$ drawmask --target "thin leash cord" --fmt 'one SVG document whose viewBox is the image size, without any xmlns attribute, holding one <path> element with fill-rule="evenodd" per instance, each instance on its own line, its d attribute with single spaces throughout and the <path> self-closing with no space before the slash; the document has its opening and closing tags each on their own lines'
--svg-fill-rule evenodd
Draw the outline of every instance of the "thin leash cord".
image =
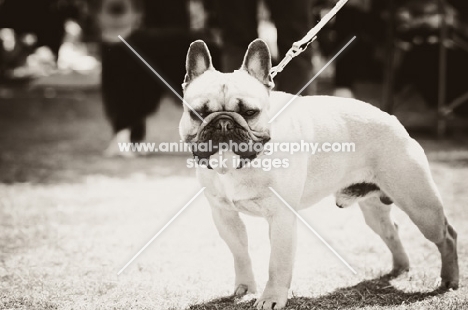
<svg viewBox="0 0 468 310">
<path fill-rule="evenodd" d="M 300 40 L 294 43 L 285 56 L 278 65 L 272 68 L 270 72 L 271 77 L 274 78 L 278 73 L 283 71 L 283 70 L 290 61 L 304 51 L 317 37 L 317 35 L 320 31 L 338 12 L 349 0 L 339 0 L 333 8 L 321 19 L 319 23 L 315 26 Z"/>
</svg>

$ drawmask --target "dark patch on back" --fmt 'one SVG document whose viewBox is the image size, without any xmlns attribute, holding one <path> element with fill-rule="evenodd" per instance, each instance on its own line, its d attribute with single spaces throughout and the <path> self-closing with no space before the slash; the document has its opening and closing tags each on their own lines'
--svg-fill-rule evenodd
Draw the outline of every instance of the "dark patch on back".
<svg viewBox="0 0 468 310">
<path fill-rule="evenodd" d="M 376 184 L 372 183 L 369 183 L 363 182 L 361 183 L 356 183 L 349 186 L 343 189 L 342 192 L 347 195 L 352 196 L 359 197 L 363 197 L 367 195 L 367 194 L 371 192 L 380 191 L 380 189 Z"/>
</svg>

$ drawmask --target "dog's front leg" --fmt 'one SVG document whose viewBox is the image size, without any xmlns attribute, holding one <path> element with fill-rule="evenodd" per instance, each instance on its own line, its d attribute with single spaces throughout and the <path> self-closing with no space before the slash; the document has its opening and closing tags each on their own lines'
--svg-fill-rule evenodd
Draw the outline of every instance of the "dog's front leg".
<svg viewBox="0 0 468 310">
<path fill-rule="evenodd" d="M 296 216 L 282 205 L 282 209 L 273 216 L 268 218 L 270 234 L 271 251 L 270 255 L 269 278 L 262 296 L 256 301 L 255 306 L 259 309 L 281 309 L 287 304 L 288 293 L 291 283 L 294 259 L 296 248 Z"/>
<path fill-rule="evenodd" d="M 252 269 L 251 260 L 248 251 L 248 238 L 244 223 L 239 216 L 238 212 L 221 209 L 215 206 L 212 206 L 212 213 L 215 224 L 221 237 L 226 243 L 230 249 L 234 257 L 235 273 L 235 286 L 234 295 L 239 296 L 248 293 L 256 293 L 256 284 Z"/>
</svg>

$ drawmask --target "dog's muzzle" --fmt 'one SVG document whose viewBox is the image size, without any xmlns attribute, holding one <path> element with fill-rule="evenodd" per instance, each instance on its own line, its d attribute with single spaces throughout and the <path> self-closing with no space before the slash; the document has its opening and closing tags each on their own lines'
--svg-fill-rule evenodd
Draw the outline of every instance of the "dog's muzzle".
<svg viewBox="0 0 468 310">
<path fill-rule="evenodd" d="M 220 132 L 221 135 L 227 135 L 232 131 L 234 130 L 235 126 L 234 122 L 232 119 L 232 118 L 225 116 L 221 116 L 216 119 L 216 123 L 213 125 L 215 126 L 217 131 Z"/>
<path fill-rule="evenodd" d="M 214 112 L 205 118 L 206 123 L 202 124 L 197 135 L 196 144 L 192 146 L 192 153 L 196 159 L 208 158 L 220 150 L 227 150 L 226 147 L 242 158 L 251 160 L 255 159 L 257 155 L 263 151 L 263 145 L 269 141 L 270 137 L 268 132 L 259 132 L 252 130 L 242 116 L 235 112 Z M 212 148 L 201 147 L 201 144 L 209 145 Z"/>
</svg>

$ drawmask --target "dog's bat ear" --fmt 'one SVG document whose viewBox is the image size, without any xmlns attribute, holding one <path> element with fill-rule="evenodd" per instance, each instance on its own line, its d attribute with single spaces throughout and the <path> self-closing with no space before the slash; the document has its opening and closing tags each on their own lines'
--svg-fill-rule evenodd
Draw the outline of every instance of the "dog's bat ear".
<svg viewBox="0 0 468 310">
<path fill-rule="evenodd" d="M 212 61 L 210 53 L 206 44 L 202 40 L 198 40 L 191 43 L 188 51 L 186 61 L 186 73 L 183 85 L 184 88 L 194 79 L 204 73 L 205 71 L 213 69 Z"/>
<path fill-rule="evenodd" d="M 257 39 L 251 42 L 244 57 L 243 63 L 241 69 L 246 70 L 247 72 L 269 88 L 273 88 L 274 84 L 272 78 L 270 74 L 271 66 L 272 68 L 271 55 L 269 49 L 267 45 L 262 39 Z"/>
</svg>

